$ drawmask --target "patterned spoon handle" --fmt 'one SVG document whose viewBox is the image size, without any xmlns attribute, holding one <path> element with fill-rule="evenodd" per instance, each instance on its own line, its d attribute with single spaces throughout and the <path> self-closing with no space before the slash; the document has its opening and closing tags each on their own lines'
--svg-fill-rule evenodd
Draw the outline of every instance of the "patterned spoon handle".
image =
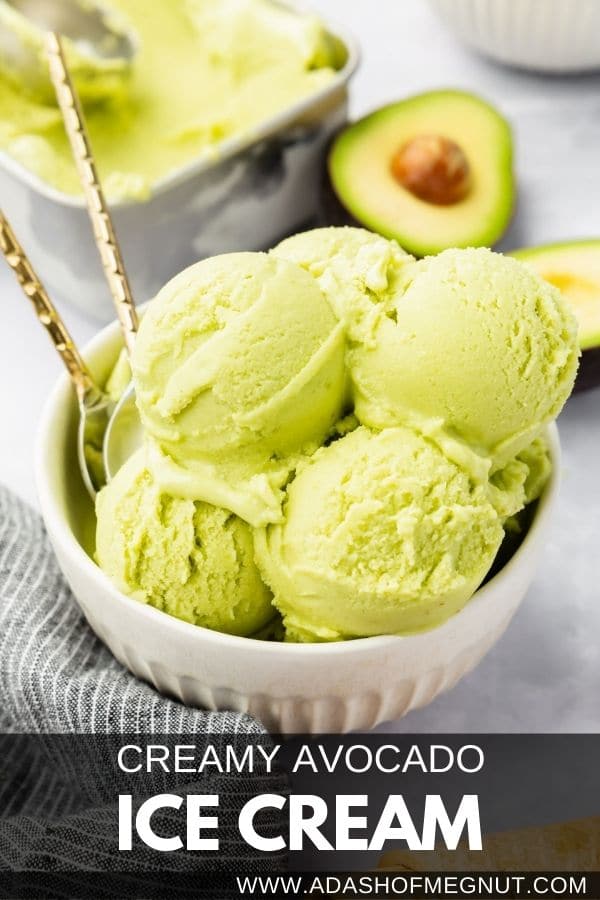
<svg viewBox="0 0 600 900">
<path fill-rule="evenodd" d="M 100 181 L 84 119 L 83 112 L 69 73 L 60 37 L 55 32 L 48 32 L 46 39 L 46 49 L 50 73 L 83 190 L 107 281 L 114 303 L 128 353 L 132 355 L 138 324 L 138 318 L 122 255 Z"/>
<path fill-rule="evenodd" d="M 78 398 L 82 403 L 90 394 L 98 392 L 93 379 L 58 312 L 52 303 L 6 218 L 0 209 L 0 247 L 9 266 L 13 271 L 25 294 L 31 302 L 39 321 L 43 325 L 68 372 L 76 389 Z"/>
</svg>

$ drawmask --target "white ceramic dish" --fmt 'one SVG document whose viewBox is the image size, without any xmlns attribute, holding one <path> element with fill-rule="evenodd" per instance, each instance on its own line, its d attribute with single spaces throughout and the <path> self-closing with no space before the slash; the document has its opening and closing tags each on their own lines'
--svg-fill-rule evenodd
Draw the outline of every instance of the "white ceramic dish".
<svg viewBox="0 0 600 900">
<path fill-rule="evenodd" d="M 465 42 L 486 55 L 503 63 L 523 68 L 548 72 L 579 72 L 600 68 L 600 3 L 596 0 L 429 0 L 432 6 L 444 22 Z"/>
<path fill-rule="evenodd" d="M 149 201 L 121 201 L 110 205 L 134 293 L 139 304 L 148 300 L 177 272 L 204 257 L 227 251 L 261 249 L 312 222 L 320 214 L 321 182 L 327 148 L 332 136 L 347 120 L 348 83 L 358 64 L 358 44 L 343 29 L 326 23 L 328 30 L 345 50 L 346 62 L 327 86 L 262 123 L 254 132 L 222 142 L 217 159 L 198 159 L 157 182 Z M 83 200 L 54 190 L 0 149 L 0 194 L 4 211 L 47 289 L 58 302 L 73 303 L 104 323 L 112 318 L 112 307 Z M 299 6 L 292 0 L 283 0 L 293 9 Z"/>
<path fill-rule="evenodd" d="M 502 571 L 484 586 L 458 615 L 431 632 L 409 637 L 385 636 L 332 644 L 288 645 L 228 636 L 190 625 L 121 594 L 84 551 L 93 528 L 90 502 L 81 482 L 77 466 L 75 440 L 77 409 L 71 386 L 66 377 L 62 377 L 48 400 L 40 427 L 36 452 L 36 478 L 42 514 L 61 567 L 91 627 L 126 667 L 161 690 L 189 704 L 214 709 L 235 709 L 256 715 L 270 730 L 283 732 L 343 732 L 355 729 L 367 729 L 426 704 L 473 668 L 503 633 L 532 580 L 557 497 L 560 466 L 560 451 L 556 426 L 549 429 L 554 474 L 540 502 L 532 525 L 521 547 Z M 113 322 L 91 342 L 84 353 L 97 377 L 106 377 L 121 345 L 118 327 Z"/>
</svg>

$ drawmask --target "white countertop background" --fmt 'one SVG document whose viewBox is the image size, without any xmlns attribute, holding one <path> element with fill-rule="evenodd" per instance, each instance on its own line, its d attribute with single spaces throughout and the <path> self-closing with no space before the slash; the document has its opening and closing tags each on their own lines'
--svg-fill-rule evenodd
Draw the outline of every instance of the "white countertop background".
<svg viewBox="0 0 600 900">
<path fill-rule="evenodd" d="M 504 637 L 477 669 L 448 694 L 392 726 L 392 731 L 589 731 L 600 732 L 600 389 L 573 397 L 559 422 L 564 454 L 564 476 L 559 511 L 534 584 Z M 519 196 L 517 215 L 501 246 L 507 248 L 548 241 L 600 235 L 600 75 L 563 78 L 532 75 L 498 67 L 465 50 L 443 29 L 422 0 L 313 0 L 313 7 L 355 32 L 363 48 L 363 62 L 352 88 L 352 112 L 355 116 L 383 103 L 426 89 L 455 86 L 477 91 L 498 105 L 515 126 Z M 61 368 L 46 338 L 4 264 L 0 266 L 0 480 L 35 505 L 32 458 L 34 438 L 44 399 Z M 83 345 L 98 327 L 74 308 L 63 309 L 74 338 Z"/>
</svg>

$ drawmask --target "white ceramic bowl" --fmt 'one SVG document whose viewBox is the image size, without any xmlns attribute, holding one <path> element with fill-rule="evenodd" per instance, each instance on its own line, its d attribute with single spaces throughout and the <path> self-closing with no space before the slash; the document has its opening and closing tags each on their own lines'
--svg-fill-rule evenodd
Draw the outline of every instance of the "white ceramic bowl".
<svg viewBox="0 0 600 900">
<path fill-rule="evenodd" d="M 600 2 L 596 0 L 429 0 L 432 6 L 444 22 L 465 42 L 486 55 L 503 63 L 529 69 L 550 72 L 578 72 L 600 68 Z"/>
<path fill-rule="evenodd" d="M 42 515 L 62 569 L 91 627 L 125 666 L 163 692 L 181 699 L 184 703 L 214 709 L 235 709 L 256 715 L 269 730 L 283 732 L 339 732 L 370 728 L 430 702 L 437 694 L 451 687 L 477 664 L 505 630 L 534 576 L 539 551 L 546 536 L 557 494 L 560 466 L 559 436 L 554 426 L 549 430 L 554 474 L 538 507 L 533 524 L 520 548 L 499 574 L 481 589 L 462 611 L 440 627 L 416 636 L 384 636 L 331 644 L 295 645 L 262 642 L 224 635 L 185 623 L 121 594 L 86 553 L 93 536 L 93 511 L 78 474 L 75 445 L 77 410 L 71 385 L 64 375 L 50 395 L 40 426 L 36 451 L 36 477 Z M 99 333 L 84 353 L 97 377 L 106 377 L 121 345 L 118 328 L 115 322 Z"/>
</svg>

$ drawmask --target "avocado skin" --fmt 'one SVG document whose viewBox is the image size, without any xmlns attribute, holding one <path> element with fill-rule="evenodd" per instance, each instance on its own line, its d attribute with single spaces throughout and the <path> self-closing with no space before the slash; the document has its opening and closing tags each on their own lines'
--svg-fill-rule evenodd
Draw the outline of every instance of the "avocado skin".
<svg viewBox="0 0 600 900">
<path fill-rule="evenodd" d="M 329 171 L 329 167 L 326 164 L 323 168 L 321 183 L 320 214 L 321 213 L 322 226 L 341 227 L 345 226 L 358 227 L 363 227 L 350 213 L 343 205 L 340 201 L 333 187 Z M 337 135 L 343 131 L 344 125 L 333 136 L 327 147 L 326 153 L 328 158 Z"/>
<path fill-rule="evenodd" d="M 574 393 L 586 391 L 600 386 L 600 347 L 592 347 L 582 351 L 579 369 L 576 380 L 574 389 Z"/>
</svg>

